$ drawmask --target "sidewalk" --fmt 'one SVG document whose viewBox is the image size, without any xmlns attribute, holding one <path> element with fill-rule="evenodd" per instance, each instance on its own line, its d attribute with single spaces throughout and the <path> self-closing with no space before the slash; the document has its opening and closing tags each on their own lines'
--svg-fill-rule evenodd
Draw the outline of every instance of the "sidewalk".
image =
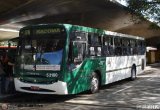
<svg viewBox="0 0 160 110">
<path fill-rule="evenodd" d="M 155 69 L 156 67 L 156 69 L 159 68 L 160 68 L 160 63 L 156 63 L 152 64 L 147 64 L 145 68 L 145 70 Z"/>
<path fill-rule="evenodd" d="M 160 63 L 156 63 L 152 64 L 147 64 L 147 66 L 154 67 L 160 67 Z"/>
<path fill-rule="evenodd" d="M 160 63 L 156 63 L 152 64 L 147 64 L 143 72 L 137 75 L 140 77 L 143 77 L 141 76 L 145 77 L 143 76 L 144 74 L 146 78 L 147 77 L 151 76 L 150 75 L 156 72 L 159 73 L 160 69 Z M 153 76 L 154 75 L 152 75 L 152 76 Z"/>
</svg>

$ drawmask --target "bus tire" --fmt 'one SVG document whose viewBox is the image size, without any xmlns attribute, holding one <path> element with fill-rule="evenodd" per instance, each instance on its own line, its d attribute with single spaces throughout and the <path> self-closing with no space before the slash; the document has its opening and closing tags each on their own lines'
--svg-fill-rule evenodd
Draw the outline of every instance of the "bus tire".
<svg viewBox="0 0 160 110">
<path fill-rule="evenodd" d="M 137 67 L 133 66 L 132 65 L 131 74 L 130 80 L 132 81 L 136 79 L 136 68 Z"/>
<path fill-rule="evenodd" d="M 99 90 L 99 85 L 100 81 L 99 83 L 99 77 L 97 73 L 95 72 L 93 72 L 91 78 L 91 82 L 90 89 L 91 93 L 97 93 Z"/>
</svg>

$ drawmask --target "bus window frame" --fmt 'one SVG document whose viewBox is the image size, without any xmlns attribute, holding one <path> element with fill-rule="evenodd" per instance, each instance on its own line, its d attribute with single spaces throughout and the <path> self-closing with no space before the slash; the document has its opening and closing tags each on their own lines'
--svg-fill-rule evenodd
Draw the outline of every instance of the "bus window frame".
<svg viewBox="0 0 160 110">
<path fill-rule="evenodd" d="M 123 55 L 122 52 L 123 52 L 122 49 L 122 38 L 118 36 L 115 36 L 114 39 L 114 52 L 115 56 L 122 56 Z M 119 45 L 116 44 L 117 42 L 118 44 Z M 118 39 L 117 41 L 115 40 Z"/>
<path fill-rule="evenodd" d="M 103 42 L 103 35 L 102 34 L 92 33 L 88 33 L 88 44 L 89 56 L 94 57 L 99 57 L 103 56 L 102 50 Z M 93 53 L 95 54 L 91 54 L 91 50 L 95 50 L 94 51 Z"/>
<path fill-rule="evenodd" d="M 103 52 L 102 50 L 103 53 L 103 56 L 107 57 L 114 56 L 114 42 L 113 41 L 114 37 L 110 35 L 104 35 L 103 38 L 103 46 L 102 44 L 103 48 Z M 104 52 L 107 51 L 107 53 Z M 107 43 L 105 42 L 108 41 Z M 106 46 L 106 44 L 107 44 L 107 45 Z"/>
<path fill-rule="evenodd" d="M 69 45 L 68 52 L 68 59 L 67 57 L 68 60 L 67 61 L 69 64 L 74 63 L 74 58 L 75 60 L 73 53 L 73 49 L 74 47 L 73 46 L 77 43 L 85 44 L 85 50 L 82 56 L 83 56 L 81 63 L 85 58 L 86 57 L 88 56 L 88 39 L 87 35 L 89 35 L 85 32 L 81 31 L 71 31 L 70 34 L 69 44 L 67 45 Z M 85 39 L 81 41 L 82 40 L 76 39 L 76 34 L 74 33 L 84 33 L 84 35 Z"/>
</svg>

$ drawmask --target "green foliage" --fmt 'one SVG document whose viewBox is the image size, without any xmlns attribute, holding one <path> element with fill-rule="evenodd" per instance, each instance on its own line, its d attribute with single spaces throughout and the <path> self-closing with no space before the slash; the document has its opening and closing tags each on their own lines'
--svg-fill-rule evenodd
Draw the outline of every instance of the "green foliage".
<svg viewBox="0 0 160 110">
<path fill-rule="evenodd" d="M 132 11 L 131 12 L 135 14 L 136 13 L 141 16 L 140 17 L 141 19 L 143 15 L 145 18 L 155 20 L 153 21 L 157 24 L 160 23 L 160 0 L 127 0 L 128 4 L 128 8 Z M 151 23 L 152 27 L 157 28 L 157 26 L 155 26 L 155 23 L 153 27 L 153 23 L 152 25 Z"/>
<path fill-rule="evenodd" d="M 160 28 L 157 24 L 153 23 L 151 23 L 150 28 L 151 29 L 160 29 Z"/>
</svg>

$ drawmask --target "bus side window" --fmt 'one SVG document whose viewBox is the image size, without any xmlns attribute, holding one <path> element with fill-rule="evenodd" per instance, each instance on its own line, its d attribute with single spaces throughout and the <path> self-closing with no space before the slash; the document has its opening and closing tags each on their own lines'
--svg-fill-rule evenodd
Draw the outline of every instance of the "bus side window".
<svg viewBox="0 0 160 110">
<path fill-rule="evenodd" d="M 73 42 L 75 43 L 73 44 L 75 49 L 77 50 L 77 53 L 74 54 L 78 54 L 74 56 L 74 62 L 78 64 L 82 62 L 84 60 L 86 51 L 86 43 L 77 42 Z"/>
<path fill-rule="evenodd" d="M 109 51 L 110 55 L 114 55 L 114 51 L 113 40 L 113 36 L 109 36 L 109 46 L 108 44 L 109 48 Z"/>
<path fill-rule="evenodd" d="M 70 39 L 71 37 L 69 47 L 68 59 L 68 62 L 69 64 L 74 63 L 81 63 L 85 57 L 88 53 L 88 51 L 86 47 L 87 47 L 87 41 L 86 43 L 87 39 L 87 36 L 88 34 L 84 32 L 76 31 L 74 31 L 70 33 Z"/>
<path fill-rule="evenodd" d="M 141 41 L 138 41 L 138 46 L 137 47 L 138 51 L 138 55 L 140 55 L 141 51 Z"/>
<path fill-rule="evenodd" d="M 91 56 L 96 56 L 96 53 L 95 48 L 93 44 L 93 33 L 88 33 L 88 40 L 89 54 Z"/>
<path fill-rule="evenodd" d="M 82 62 L 84 59 L 86 55 L 86 43 L 73 41 L 74 42 L 71 42 L 69 46 L 68 61 L 68 66 L 69 70 L 73 70 L 75 68 L 81 63 L 82 63 Z"/>
<path fill-rule="evenodd" d="M 122 43 L 122 39 L 118 37 L 115 37 L 114 41 L 115 47 L 115 55 L 120 56 L 122 55 L 122 46 L 121 48 Z"/>
<path fill-rule="evenodd" d="M 145 52 L 145 42 L 141 40 L 139 40 L 137 45 L 138 53 L 139 55 L 143 55 Z"/>
<path fill-rule="evenodd" d="M 96 52 L 97 57 L 98 56 L 102 56 L 102 35 L 97 35 L 98 41 L 97 45 L 96 46 L 97 51 Z"/>
<path fill-rule="evenodd" d="M 109 41 L 107 37 L 109 36 L 104 36 L 103 39 L 103 46 L 102 51 L 104 56 L 108 56 L 109 54 L 109 46 L 108 48 L 109 43 L 108 45 Z"/>
<path fill-rule="evenodd" d="M 131 39 L 130 42 L 131 55 L 133 55 L 137 54 L 137 45 L 136 40 Z"/>
<path fill-rule="evenodd" d="M 123 55 L 127 55 L 127 39 L 123 38 L 122 39 L 122 53 Z"/>
<path fill-rule="evenodd" d="M 92 56 L 101 56 L 102 54 L 102 35 L 95 34 L 93 33 L 89 33 L 88 36 L 88 41 L 89 47 L 88 45 L 89 49 L 89 55 Z"/>
<path fill-rule="evenodd" d="M 138 54 L 137 47 L 137 40 L 134 40 L 134 46 L 133 51 L 134 55 L 137 55 Z"/>
<path fill-rule="evenodd" d="M 145 41 L 142 41 L 142 52 L 141 53 L 142 55 L 145 54 L 146 50 L 145 46 L 146 47 Z"/>
<path fill-rule="evenodd" d="M 113 55 L 113 40 L 112 36 L 104 36 L 103 39 L 103 55 L 105 56 L 109 56 Z"/>
<path fill-rule="evenodd" d="M 124 55 L 130 55 L 130 44 L 129 39 L 125 38 L 123 38 L 122 41 L 123 54 Z"/>
<path fill-rule="evenodd" d="M 130 40 L 128 38 L 126 44 L 127 42 L 127 55 L 131 55 L 130 42 Z"/>
</svg>

